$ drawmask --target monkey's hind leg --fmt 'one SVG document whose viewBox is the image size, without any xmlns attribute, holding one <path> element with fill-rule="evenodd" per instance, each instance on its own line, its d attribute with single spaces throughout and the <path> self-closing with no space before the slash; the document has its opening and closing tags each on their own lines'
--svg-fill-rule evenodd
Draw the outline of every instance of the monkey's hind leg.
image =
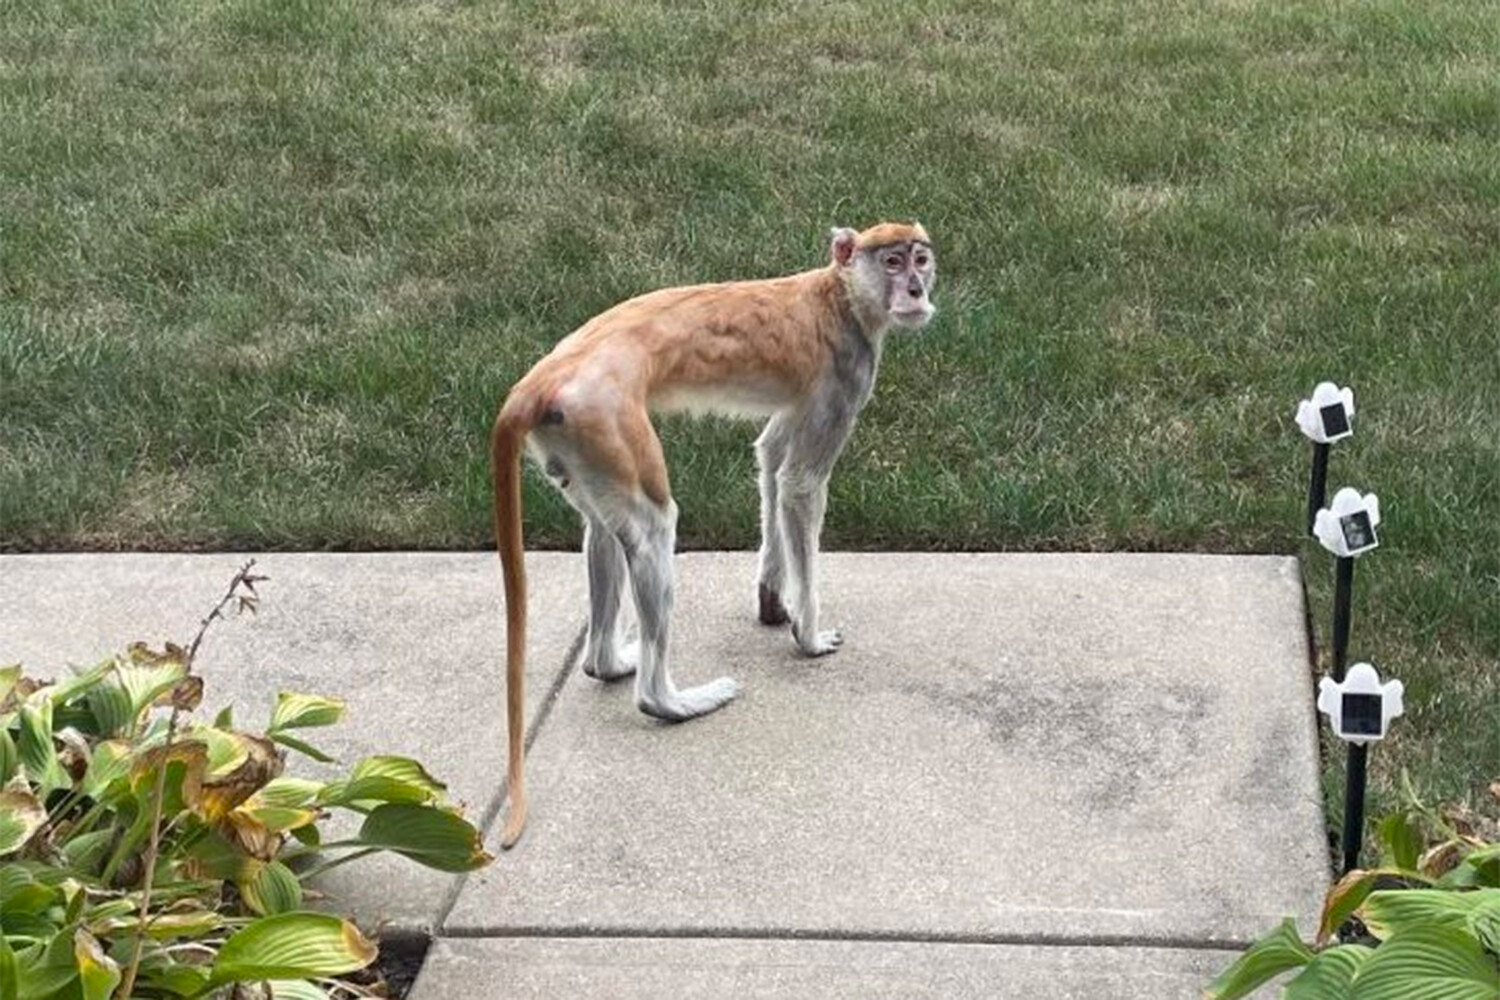
<svg viewBox="0 0 1500 1000">
<path fill-rule="evenodd" d="M 608 526 L 592 514 L 585 514 L 585 549 L 587 563 L 590 609 L 587 640 L 582 665 L 585 674 L 598 680 L 611 681 L 630 676 L 639 666 L 639 641 L 622 644 L 618 627 L 618 617 L 623 591 L 627 581 L 628 570 L 621 544 Z"/>
<path fill-rule="evenodd" d="M 674 600 L 673 560 L 677 506 L 670 498 L 662 507 L 642 496 L 619 531 L 640 621 L 640 662 L 636 682 L 636 703 L 648 715 L 668 721 L 682 721 L 714 711 L 735 697 L 739 690 L 738 682 L 726 676 L 696 687 L 679 690 L 671 680 L 668 667 L 670 621 Z"/>
</svg>

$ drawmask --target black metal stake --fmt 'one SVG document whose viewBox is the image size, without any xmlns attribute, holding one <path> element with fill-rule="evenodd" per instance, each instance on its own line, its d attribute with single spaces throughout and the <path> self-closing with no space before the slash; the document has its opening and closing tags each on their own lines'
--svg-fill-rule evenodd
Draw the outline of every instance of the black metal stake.
<svg viewBox="0 0 1500 1000">
<path fill-rule="evenodd" d="M 1367 746 L 1351 744 L 1348 749 L 1342 839 L 1343 864 L 1342 873 L 1346 874 L 1358 867 L 1362 843 L 1366 781 Z M 1345 678 L 1351 617 L 1351 595 L 1355 559 L 1351 556 L 1337 559 L 1334 609 L 1332 674 L 1335 683 L 1341 683 Z"/>
<path fill-rule="evenodd" d="M 1351 744 L 1348 749 L 1344 813 L 1344 823 L 1342 835 L 1343 866 L 1341 874 L 1345 874 L 1359 867 L 1364 819 L 1366 776 L 1367 745 Z"/>
<path fill-rule="evenodd" d="M 1314 442 L 1313 447 L 1313 455 L 1308 497 L 1306 526 L 1308 535 L 1312 535 L 1317 512 L 1325 506 L 1329 444 Z"/>
<path fill-rule="evenodd" d="M 1345 676 L 1351 616 L 1351 594 L 1355 559 L 1351 557 L 1341 557 L 1336 560 L 1336 581 L 1334 602 L 1332 678 L 1337 683 L 1341 683 Z"/>
</svg>

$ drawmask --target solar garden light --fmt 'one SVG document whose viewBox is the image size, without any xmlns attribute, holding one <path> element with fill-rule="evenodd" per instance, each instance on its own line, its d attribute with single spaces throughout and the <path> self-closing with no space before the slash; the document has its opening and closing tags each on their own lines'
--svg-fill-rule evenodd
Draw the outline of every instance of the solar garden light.
<svg viewBox="0 0 1500 1000">
<path fill-rule="evenodd" d="M 1376 548 L 1379 543 L 1375 528 L 1381 523 L 1378 497 L 1345 487 L 1337 492 L 1328 507 L 1317 511 L 1313 521 L 1313 534 L 1323 546 L 1337 557 L 1334 611 L 1332 676 L 1321 681 L 1318 707 L 1329 715 L 1339 736 L 1349 742 L 1342 843 L 1345 873 L 1358 867 L 1363 828 L 1368 743 L 1383 736 L 1391 719 L 1402 713 L 1400 682 L 1380 685 L 1377 673 L 1367 664 L 1357 664 L 1346 679 L 1345 670 L 1351 619 L 1351 601 L 1354 560 Z"/>
<path fill-rule="evenodd" d="M 1354 410 L 1353 390 L 1346 387 L 1341 389 L 1331 382 L 1322 382 L 1316 386 L 1310 398 L 1299 402 L 1295 420 L 1303 433 L 1313 442 L 1312 470 L 1308 496 L 1307 527 L 1309 534 L 1313 534 L 1315 514 L 1324 506 L 1326 493 L 1326 479 L 1329 445 L 1351 435 Z"/>
<path fill-rule="evenodd" d="M 1366 746 L 1383 738 L 1387 734 L 1391 721 L 1404 714 L 1403 696 L 1404 686 L 1400 680 L 1392 680 L 1382 683 L 1376 669 L 1370 663 L 1358 663 L 1351 667 L 1342 683 L 1325 676 L 1319 683 L 1318 709 L 1328 716 L 1335 733 L 1343 740 L 1357 746 Z"/>
<path fill-rule="evenodd" d="M 1358 867 L 1363 828 L 1367 752 L 1369 744 L 1384 738 L 1392 721 L 1404 713 L 1402 681 L 1392 680 L 1382 683 L 1374 667 L 1367 663 L 1356 663 L 1341 682 L 1325 677 L 1320 682 L 1317 706 L 1329 719 L 1336 735 L 1350 744 L 1345 794 L 1345 810 L 1342 836 L 1343 870 L 1345 874 Z"/>
</svg>

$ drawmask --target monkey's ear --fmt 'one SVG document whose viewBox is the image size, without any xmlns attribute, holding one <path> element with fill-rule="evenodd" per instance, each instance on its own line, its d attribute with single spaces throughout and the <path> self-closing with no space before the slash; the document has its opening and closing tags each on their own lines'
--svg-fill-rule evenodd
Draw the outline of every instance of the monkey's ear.
<svg viewBox="0 0 1500 1000">
<path fill-rule="evenodd" d="M 833 259 L 839 266 L 846 266 L 852 258 L 857 245 L 858 233 L 854 230 L 847 228 L 836 227 L 831 230 L 831 251 Z"/>
</svg>

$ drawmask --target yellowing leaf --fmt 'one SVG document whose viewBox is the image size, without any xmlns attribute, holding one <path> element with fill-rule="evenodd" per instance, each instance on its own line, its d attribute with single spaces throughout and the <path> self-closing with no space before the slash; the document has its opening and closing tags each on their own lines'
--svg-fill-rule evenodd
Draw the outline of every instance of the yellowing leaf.
<svg viewBox="0 0 1500 1000">
<path fill-rule="evenodd" d="M 352 923 L 324 914 L 297 912 L 264 917 L 254 921 L 237 932 L 221 947 L 212 968 L 210 982 L 215 985 L 233 982 L 255 982 L 268 979 L 295 979 L 337 976 L 365 967 L 376 958 L 377 950 Z"/>
<path fill-rule="evenodd" d="M 26 780 L 17 778 L 0 791 L 0 857 L 18 851 L 45 822 L 47 817 L 46 809 L 30 789 Z"/>
<path fill-rule="evenodd" d="M 316 821 L 321 816 L 317 810 L 274 806 L 260 806 L 252 807 L 248 805 L 241 807 L 238 811 L 250 816 L 271 832 L 278 833 L 287 832 L 307 825 Z"/>
<path fill-rule="evenodd" d="M 131 787 L 137 796 L 151 796 L 154 792 L 158 770 L 165 767 L 167 771 L 163 802 L 163 816 L 172 817 L 200 800 L 203 778 L 207 765 L 207 751 L 203 744 L 195 740 L 180 740 L 167 747 L 156 747 L 133 759 L 129 774 Z"/>
<path fill-rule="evenodd" d="M 235 737 L 244 754 L 240 764 L 229 772 L 204 781 L 201 788 L 201 796 L 194 804 L 195 811 L 208 822 L 216 822 L 223 818 L 278 776 L 284 765 L 282 757 L 269 740 L 236 732 Z"/>
<path fill-rule="evenodd" d="M 268 730 L 273 733 L 287 728 L 303 728 L 332 725 L 342 720 L 346 706 L 344 700 L 289 692 L 280 692 Z"/>
<path fill-rule="evenodd" d="M 108 1000 L 122 978 L 122 973 L 117 963 L 105 954 L 97 939 L 80 927 L 74 934 L 75 954 L 82 990 L 83 1000 Z"/>
<path fill-rule="evenodd" d="M 261 861 L 269 861 L 276 857 L 285 839 L 281 834 L 272 831 L 253 817 L 237 810 L 229 814 L 217 824 L 217 829 L 244 853 Z"/>
<path fill-rule="evenodd" d="M 193 909 L 182 912 L 168 912 L 155 915 L 147 923 L 147 933 L 151 938 L 162 941 L 180 938 L 196 939 L 207 935 L 223 926 L 223 918 L 215 912 L 201 909 Z M 89 921 L 89 931 L 106 936 L 122 930 L 134 934 L 140 925 L 140 917 L 132 915 L 127 917 L 113 917 L 105 920 Z"/>
</svg>

